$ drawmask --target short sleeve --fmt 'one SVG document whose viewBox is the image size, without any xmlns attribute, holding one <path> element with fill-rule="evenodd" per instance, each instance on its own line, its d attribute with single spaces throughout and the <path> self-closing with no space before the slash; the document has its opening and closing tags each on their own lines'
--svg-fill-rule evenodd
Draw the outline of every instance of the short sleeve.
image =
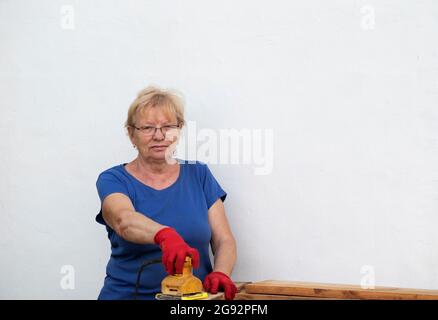
<svg viewBox="0 0 438 320">
<path fill-rule="evenodd" d="M 201 163 L 203 175 L 203 182 L 202 180 L 203 189 L 208 209 L 220 198 L 224 202 L 226 198 L 227 194 L 222 188 L 215 178 L 206 164 Z"/>
<path fill-rule="evenodd" d="M 128 189 L 125 183 L 115 174 L 107 171 L 100 174 L 96 182 L 97 191 L 102 205 L 105 198 L 109 195 L 113 193 L 120 193 L 124 194 L 129 197 Z M 96 217 L 96 221 L 102 224 L 106 225 L 102 215 L 102 207 Z"/>
</svg>

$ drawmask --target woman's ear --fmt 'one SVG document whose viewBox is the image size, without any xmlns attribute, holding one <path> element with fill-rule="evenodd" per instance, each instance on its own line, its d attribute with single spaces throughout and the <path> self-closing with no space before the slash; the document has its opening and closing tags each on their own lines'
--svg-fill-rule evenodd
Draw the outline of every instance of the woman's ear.
<svg viewBox="0 0 438 320">
<path fill-rule="evenodd" d="M 127 129 L 127 133 L 130 140 L 133 145 L 135 145 L 134 132 L 134 128 L 128 126 Z"/>
</svg>

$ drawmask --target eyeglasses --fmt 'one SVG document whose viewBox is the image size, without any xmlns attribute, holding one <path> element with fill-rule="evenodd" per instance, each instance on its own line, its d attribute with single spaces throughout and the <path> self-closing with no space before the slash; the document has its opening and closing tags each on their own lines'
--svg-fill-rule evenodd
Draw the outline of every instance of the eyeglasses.
<svg viewBox="0 0 438 320">
<path fill-rule="evenodd" d="M 161 127 L 147 126 L 138 127 L 134 126 L 130 126 L 133 128 L 140 131 L 143 134 L 147 136 L 154 136 L 158 128 L 164 136 L 165 134 L 171 130 L 177 129 L 180 127 L 177 125 L 166 125 Z"/>
</svg>

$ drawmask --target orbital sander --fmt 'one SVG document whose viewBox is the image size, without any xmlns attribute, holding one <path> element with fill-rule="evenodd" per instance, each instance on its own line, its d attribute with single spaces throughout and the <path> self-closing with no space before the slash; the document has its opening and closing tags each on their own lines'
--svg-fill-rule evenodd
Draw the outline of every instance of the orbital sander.
<svg viewBox="0 0 438 320">
<path fill-rule="evenodd" d="M 161 293 L 157 293 L 154 297 L 158 300 L 196 300 L 208 298 L 208 293 L 203 291 L 203 285 L 200 279 L 193 275 L 191 258 L 187 256 L 184 263 L 183 269 L 181 274 L 168 275 L 161 281 Z M 146 262 L 140 268 L 137 279 L 136 292 L 135 296 L 137 297 L 137 295 L 141 273 L 144 267 L 153 263 L 159 263 L 162 261 L 158 259 Z"/>
</svg>

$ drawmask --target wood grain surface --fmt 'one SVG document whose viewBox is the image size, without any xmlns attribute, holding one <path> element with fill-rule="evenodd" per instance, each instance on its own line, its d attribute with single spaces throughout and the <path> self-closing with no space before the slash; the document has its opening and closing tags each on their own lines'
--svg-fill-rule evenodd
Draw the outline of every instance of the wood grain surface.
<svg viewBox="0 0 438 320">
<path fill-rule="evenodd" d="M 328 284 L 322 283 L 300 282 L 269 280 L 259 282 L 249 283 L 244 286 L 245 290 L 242 297 L 247 297 L 248 294 L 255 294 L 261 297 L 264 295 L 270 295 L 303 297 L 324 298 L 347 299 L 383 299 L 392 300 L 407 299 L 434 300 L 438 299 L 438 290 L 410 289 L 405 288 L 383 287 L 376 287 L 373 289 L 365 289 L 357 285 Z"/>
</svg>

